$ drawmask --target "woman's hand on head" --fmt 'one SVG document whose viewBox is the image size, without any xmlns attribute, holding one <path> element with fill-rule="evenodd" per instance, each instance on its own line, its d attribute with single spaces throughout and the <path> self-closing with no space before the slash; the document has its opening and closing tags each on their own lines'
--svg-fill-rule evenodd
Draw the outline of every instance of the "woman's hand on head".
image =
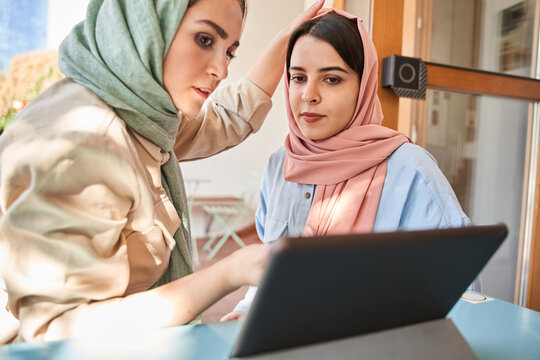
<svg viewBox="0 0 540 360">
<path fill-rule="evenodd" d="M 298 15 L 282 30 L 287 37 L 291 35 L 298 26 L 307 21 L 313 18 L 322 8 L 324 4 L 324 0 L 322 1 L 315 1 L 313 4 Z"/>
<path fill-rule="evenodd" d="M 253 82 L 269 96 L 273 95 L 276 88 L 283 75 L 287 46 L 290 36 L 299 25 L 315 16 L 319 12 L 325 1 L 316 1 L 314 4 L 295 17 L 288 25 L 281 29 L 277 35 L 268 46 L 260 57 L 258 61 L 254 64 L 246 75 L 246 78 Z"/>
</svg>

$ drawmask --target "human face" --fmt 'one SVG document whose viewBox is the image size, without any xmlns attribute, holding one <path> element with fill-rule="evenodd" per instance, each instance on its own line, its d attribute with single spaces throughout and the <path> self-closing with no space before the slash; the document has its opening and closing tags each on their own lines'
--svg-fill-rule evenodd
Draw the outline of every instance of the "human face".
<svg viewBox="0 0 540 360">
<path fill-rule="evenodd" d="M 242 14 L 238 0 L 199 0 L 188 8 L 183 18 L 164 61 L 163 68 L 163 77 L 164 87 L 171 97 L 178 110 L 193 117 L 198 114 L 204 102 L 219 84 L 228 74 L 228 66 L 239 44 L 242 26 Z"/>
<path fill-rule="evenodd" d="M 359 78 L 357 73 L 347 65 L 334 48 L 327 42 L 305 34 L 297 40 L 291 53 L 290 68 L 289 100 L 294 119 L 302 134 L 312 140 L 320 140 L 328 138 L 342 131 L 348 124 L 352 118 L 356 107 L 359 90 Z"/>
</svg>

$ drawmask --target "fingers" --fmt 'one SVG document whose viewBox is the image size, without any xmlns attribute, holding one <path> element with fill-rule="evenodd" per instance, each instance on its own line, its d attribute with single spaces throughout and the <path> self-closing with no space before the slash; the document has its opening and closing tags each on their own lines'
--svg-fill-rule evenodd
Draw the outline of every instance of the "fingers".
<svg viewBox="0 0 540 360">
<path fill-rule="evenodd" d="M 324 5 L 325 1 L 323 0 L 319 0 L 312 4 L 310 8 L 308 8 L 308 12 L 312 13 L 311 14 L 311 16 L 309 18 L 313 17 L 317 12 L 321 10 Z"/>
<path fill-rule="evenodd" d="M 306 21 L 307 21 L 314 17 L 322 8 L 324 4 L 324 0 L 316 1 L 308 8 L 302 12 L 293 19 L 291 23 L 290 23 L 283 29 L 288 38 L 296 28 Z"/>
<path fill-rule="evenodd" d="M 220 320 L 220 322 L 223 322 L 237 320 L 241 319 L 244 315 L 244 312 L 240 311 L 233 311 L 223 316 Z"/>
<path fill-rule="evenodd" d="M 324 0 L 320 1 L 316 1 L 308 8 L 302 13 L 300 14 L 298 18 L 294 21 L 296 26 L 295 27 L 308 20 L 314 17 L 322 8 L 324 4 Z"/>
</svg>

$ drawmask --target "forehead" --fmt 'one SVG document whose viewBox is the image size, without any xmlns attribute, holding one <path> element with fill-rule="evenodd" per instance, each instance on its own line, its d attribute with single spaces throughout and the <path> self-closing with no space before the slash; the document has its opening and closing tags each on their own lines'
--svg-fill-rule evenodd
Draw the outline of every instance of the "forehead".
<svg viewBox="0 0 540 360">
<path fill-rule="evenodd" d="M 297 39 L 291 54 L 290 66 L 311 67 L 317 67 L 339 66 L 348 68 L 346 63 L 332 45 L 325 41 L 310 35 L 304 35 Z"/>
<path fill-rule="evenodd" d="M 243 22 L 242 11 L 238 0 L 198 0 L 191 6 L 187 10 L 181 25 L 188 26 L 186 25 L 194 26 L 199 25 L 204 26 L 205 22 L 211 21 L 223 29 L 227 34 L 229 39 L 233 39 L 235 41 L 239 40 Z"/>
</svg>

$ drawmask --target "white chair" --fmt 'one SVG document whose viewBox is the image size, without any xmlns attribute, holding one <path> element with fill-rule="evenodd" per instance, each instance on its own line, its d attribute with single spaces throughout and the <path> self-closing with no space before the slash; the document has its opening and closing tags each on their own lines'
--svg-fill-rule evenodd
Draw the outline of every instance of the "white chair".
<svg viewBox="0 0 540 360">
<path fill-rule="evenodd" d="M 251 205 L 254 195 L 258 192 L 253 190 L 258 188 L 260 173 L 254 171 L 250 171 L 246 180 L 246 186 L 240 198 L 237 202 L 230 204 L 209 204 L 203 206 L 204 211 L 213 217 L 219 226 L 219 228 L 209 239 L 202 249 L 209 252 L 208 259 L 212 259 L 230 237 L 241 247 L 247 246 L 236 232 L 238 226 L 240 225 L 247 215 L 251 214 Z M 214 245 L 219 236 L 220 237 L 216 244 Z"/>
<path fill-rule="evenodd" d="M 193 206 L 195 199 L 196 194 L 200 184 L 205 183 L 210 183 L 210 179 L 191 178 L 193 179 L 185 179 L 186 189 L 188 195 L 187 197 L 188 211 L 191 223 L 193 227 L 193 222 L 194 218 L 193 213 Z M 197 240 L 196 236 L 192 232 L 192 258 L 195 265 L 200 265 L 198 253 Z"/>
</svg>

